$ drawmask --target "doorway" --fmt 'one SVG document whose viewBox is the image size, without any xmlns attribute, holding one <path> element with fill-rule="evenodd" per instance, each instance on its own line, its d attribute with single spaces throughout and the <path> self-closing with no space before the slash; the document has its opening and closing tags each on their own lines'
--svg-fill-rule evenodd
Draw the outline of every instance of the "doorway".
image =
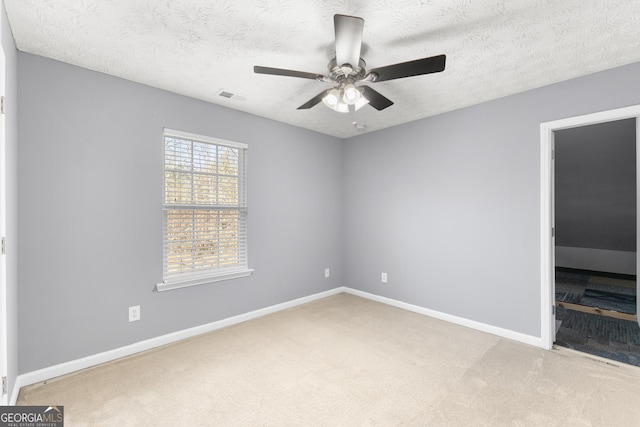
<svg viewBox="0 0 640 427">
<path fill-rule="evenodd" d="M 6 170 L 7 163 L 6 159 L 5 138 L 5 122 L 4 111 L 0 111 L 0 237 L 2 241 L 0 253 L 0 368 L 2 379 L 2 388 L 0 391 L 0 405 L 8 405 L 7 385 L 8 359 L 7 304 L 7 297 L 6 280 L 7 276 L 6 265 L 5 245 L 6 227 Z M 4 50 L 0 47 L 0 95 L 4 96 L 5 90 L 5 59 Z"/>
<path fill-rule="evenodd" d="M 640 133 L 640 106 L 634 106 L 554 121 L 541 124 L 541 249 L 541 338 L 543 347 L 551 350 L 556 340 L 556 308 L 555 300 L 556 288 L 555 284 L 556 268 L 556 239 L 555 220 L 554 155 L 556 132 L 579 127 L 627 119 L 635 119 L 636 147 L 636 164 L 638 164 Z M 633 258 L 631 268 L 637 278 L 638 266 L 637 256 Z M 640 187 L 638 174 L 636 174 L 636 199 L 638 199 L 637 192 Z M 638 217 L 638 210 L 636 207 L 635 219 L 637 231 Z M 635 252 L 638 253 L 638 241 L 636 237 Z"/>
<path fill-rule="evenodd" d="M 630 118 L 554 131 L 554 189 L 556 345 L 640 367 L 640 327 L 637 322 L 636 274 L 636 193 L 636 118 Z"/>
</svg>

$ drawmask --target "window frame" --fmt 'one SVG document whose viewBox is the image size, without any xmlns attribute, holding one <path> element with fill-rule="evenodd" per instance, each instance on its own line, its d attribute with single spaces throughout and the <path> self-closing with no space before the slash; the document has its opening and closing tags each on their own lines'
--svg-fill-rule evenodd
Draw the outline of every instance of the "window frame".
<svg viewBox="0 0 640 427">
<path fill-rule="evenodd" d="M 206 136 L 172 129 L 164 128 L 162 136 L 163 152 L 162 204 L 163 226 L 162 234 L 163 266 L 162 273 L 163 281 L 155 285 L 158 292 L 250 276 L 254 270 L 249 268 L 248 245 L 248 226 L 247 175 L 248 145 L 244 143 Z M 167 136 L 187 141 L 192 143 L 196 142 L 238 149 L 242 151 L 241 163 L 238 168 L 238 200 L 237 209 L 233 204 L 221 208 L 222 204 L 205 204 L 201 205 L 191 204 L 191 209 L 185 205 L 167 203 L 166 195 L 167 191 L 167 156 L 166 152 Z M 244 233 L 238 231 L 238 241 L 240 257 L 244 262 L 237 266 L 225 267 L 217 267 L 209 269 L 195 269 L 181 273 L 168 274 L 168 240 L 167 233 L 168 211 L 177 209 L 193 212 L 195 216 L 196 211 L 219 211 L 224 210 L 237 211 L 238 215 L 242 214 L 243 218 L 239 220 L 238 229 L 244 227 Z M 216 188 L 216 193 L 222 184 L 217 183 Z M 193 159 L 191 172 L 193 175 Z"/>
</svg>

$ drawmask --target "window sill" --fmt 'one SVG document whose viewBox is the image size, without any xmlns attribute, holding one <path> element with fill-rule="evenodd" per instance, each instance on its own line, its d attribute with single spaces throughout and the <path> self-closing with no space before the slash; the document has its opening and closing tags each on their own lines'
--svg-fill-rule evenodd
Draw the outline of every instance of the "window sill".
<svg viewBox="0 0 640 427">
<path fill-rule="evenodd" d="M 205 284 L 244 277 L 252 275 L 254 269 L 248 269 L 244 270 L 241 270 L 203 278 L 189 280 L 175 281 L 167 283 L 157 283 L 155 291 L 160 292 Z"/>
</svg>

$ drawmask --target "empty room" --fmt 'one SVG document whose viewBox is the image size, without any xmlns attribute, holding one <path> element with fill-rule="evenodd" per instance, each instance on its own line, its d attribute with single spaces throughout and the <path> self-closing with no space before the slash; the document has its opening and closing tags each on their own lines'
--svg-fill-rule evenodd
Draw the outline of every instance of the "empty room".
<svg viewBox="0 0 640 427">
<path fill-rule="evenodd" d="M 640 417 L 640 338 L 637 311 L 637 165 L 640 124 L 640 1 L 360 0 L 236 1 L 218 0 L 3 0 L 0 21 L 0 215 L 0 366 L 2 377 L 0 426 L 37 420 L 58 426 L 247 426 L 266 425 L 591 426 L 634 425 Z"/>
</svg>

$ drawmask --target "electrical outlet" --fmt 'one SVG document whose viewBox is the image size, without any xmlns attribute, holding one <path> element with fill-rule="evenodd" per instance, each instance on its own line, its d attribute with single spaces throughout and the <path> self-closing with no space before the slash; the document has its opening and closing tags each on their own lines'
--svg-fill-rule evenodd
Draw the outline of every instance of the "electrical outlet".
<svg viewBox="0 0 640 427">
<path fill-rule="evenodd" d="M 388 282 L 387 277 L 387 273 L 383 272 L 381 274 L 381 281 L 382 283 L 386 283 Z"/>
<path fill-rule="evenodd" d="M 325 268 L 325 278 L 329 278 L 330 276 L 330 270 L 329 268 Z"/>
<path fill-rule="evenodd" d="M 140 320 L 141 316 L 140 311 L 140 305 L 136 306 L 129 307 L 129 322 L 137 321 Z"/>
</svg>

